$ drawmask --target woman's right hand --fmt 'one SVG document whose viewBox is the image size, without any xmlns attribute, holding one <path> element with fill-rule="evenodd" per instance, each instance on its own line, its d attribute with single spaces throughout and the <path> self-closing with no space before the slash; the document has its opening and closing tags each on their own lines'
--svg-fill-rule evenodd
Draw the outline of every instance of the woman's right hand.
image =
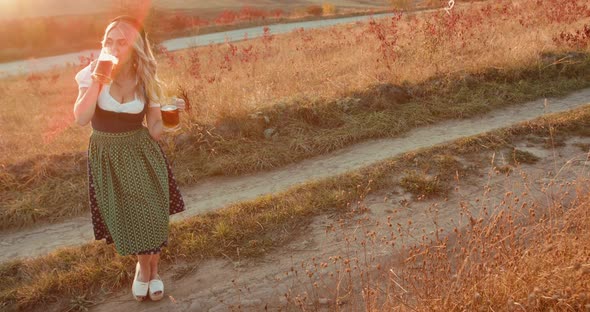
<svg viewBox="0 0 590 312">
<path fill-rule="evenodd" d="M 90 68 L 91 72 L 94 72 L 95 66 L 96 68 L 97 60 L 94 60 L 90 62 Z"/>
<path fill-rule="evenodd" d="M 90 62 L 90 71 L 92 75 L 92 82 L 102 87 L 103 83 L 103 82 L 100 81 L 100 79 L 96 79 L 94 75 L 94 72 L 96 67 L 98 63 L 98 60 L 94 60 Z"/>
</svg>

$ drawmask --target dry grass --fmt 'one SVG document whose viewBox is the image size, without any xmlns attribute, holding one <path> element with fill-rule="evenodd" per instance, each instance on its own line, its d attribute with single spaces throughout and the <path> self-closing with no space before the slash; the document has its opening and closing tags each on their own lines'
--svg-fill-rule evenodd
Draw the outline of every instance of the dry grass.
<svg viewBox="0 0 590 312">
<path fill-rule="evenodd" d="M 422 233 L 410 223 L 402 225 L 393 213 L 386 219 L 374 220 L 368 217 L 356 217 L 353 227 L 365 230 L 358 234 L 348 234 L 341 238 L 347 245 L 341 252 L 326 259 L 321 257 L 301 263 L 301 268 L 308 268 L 304 277 L 297 279 L 297 286 L 286 295 L 290 306 L 302 311 L 328 309 L 333 311 L 587 311 L 590 307 L 590 253 L 586 243 L 590 236 L 588 208 L 590 204 L 586 179 L 580 179 L 572 183 L 559 185 L 564 192 L 578 191 L 576 198 L 568 205 L 564 195 L 554 198 L 547 207 L 538 201 L 531 201 L 526 193 L 506 192 L 503 202 L 492 207 L 483 203 L 489 198 L 484 195 L 481 204 L 482 210 L 473 211 L 463 206 L 461 216 L 452 227 L 438 227 L 436 213 L 444 207 L 434 204 L 429 212 L 433 213 L 432 232 Z M 333 235 L 342 235 L 347 224 L 340 223 Z M 381 224 L 389 224 L 389 231 L 374 230 Z M 392 255 L 382 257 L 383 250 L 394 250 Z"/>
<path fill-rule="evenodd" d="M 293 238 L 290 229 L 300 228 L 314 216 L 328 212 L 346 212 L 357 206 L 355 202 L 378 190 L 399 186 L 399 182 L 392 178 L 404 168 L 414 168 L 420 172 L 443 176 L 454 171 L 457 178 L 469 173 L 461 168 L 452 155 L 464 157 L 480 151 L 510 148 L 512 140 L 531 134 L 543 136 L 549 134 L 548 124 L 556 132 L 565 135 L 574 133 L 579 129 L 590 126 L 590 109 L 586 108 L 545 118 L 506 129 L 456 142 L 447 146 L 415 152 L 337 177 L 304 185 L 273 196 L 268 196 L 251 202 L 241 203 L 206 215 L 194 217 L 172 225 L 171 244 L 163 253 L 163 271 L 172 261 L 232 256 L 239 250 L 241 257 L 249 257 L 259 255 Z M 18 260 L 0 265 L 0 278 L 4 281 L 0 290 L 0 301 L 9 312 L 18 309 L 32 311 L 50 306 L 54 308 L 71 306 L 73 300 L 78 305 L 93 301 L 100 297 L 101 291 L 114 291 L 129 284 L 133 270 L 133 257 L 119 257 L 112 246 L 106 246 L 102 243 L 91 243 L 78 248 L 63 249 L 50 255 L 31 260 Z M 478 236 L 472 243 L 481 243 L 488 226 L 514 231 L 520 223 L 513 223 L 507 214 L 490 223 L 475 223 Z M 436 270 L 431 274 L 442 274 L 437 268 L 448 263 L 436 264 L 439 259 L 426 258 Z M 424 270 L 429 283 L 441 275 L 428 276 L 432 271 Z M 446 288 L 446 283 L 438 288 L 433 288 L 431 295 Z M 505 259 L 518 259 L 518 255 L 507 254 Z M 491 235 L 490 243 L 497 243 L 497 236 Z M 506 253 L 523 249 L 501 249 Z M 441 251 L 433 251 L 432 255 L 440 255 Z M 474 269 L 478 262 L 473 262 Z M 260 227 L 265 228 L 261 234 Z M 472 236 L 465 234 L 466 239 Z"/>
<path fill-rule="evenodd" d="M 385 294 L 379 290 L 385 287 L 373 285 L 374 296 L 371 311 L 574 311 L 587 311 L 590 307 L 590 262 L 590 252 L 585 243 L 590 237 L 588 209 L 590 205 L 586 178 L 560 184 L 552 183 L 545 185 L 562 191 L 546 203 L 542 201 L 530 201 L 527 192 L 515 193 L 508 191 L 500 204 L 492 207 L 482 204 L 483 210 L 475 213 L 464 210 L 464 220 L 468 221 L 463 229 L 444 230 L 451 235 L 430 236 L 400 252 L 404 264 L 392 264 L 388 290 Z M 567 198 L 570 193 L 576 193 L 575 198 Z"/>
<path fill-rule="evenodd" d="M 543 183 L 539 194 L 530 194 L 539 181 L 530 179 L 526 171 L 517 166 L 513 171 L 519 186 L 515 189 L 507 189 L 498 200 L 496 187 L 488 184 L 483 187 L 480 197 L 461 198 L 458 213 L 448 213 L 455 207 L 442 202 L 432 202 L 427 210 L 414 207 L 411 214 L 398 216 L 395 211 L 406 209 L 402 207 L 384 217 L 373 217 L 375 211 L 366 206 L 356 211 L 373 211 L 366 215 L 361 214 L 346 222 L 339 221 L 329 227 L 331 233 L 346 244 L 337 254 L 322 255 L 301 263 L 299 267 L 307 273 L 300 278 L 294 277 L 298 284 L 286 294 L 289 307 L 302 311 L 327 309 L 333 311 L 587 311 L 590 307 L 590 252 L 586 243 L 590 236 L 590 196 L 587 176 L 561 177 L 554 172 L 551 180 Z M 534 122 L 457 142 L 450 147 L 437 152 L 451 152 L 464 158 L 481 157 L 480 151 L 508 150 L 512 147 L 510 143 L 531 135 L 551 135 L 551 126 L 565 136 L 572 136 L 588 122 L 566 122 L 580 112 L 576 111 L 556 117 L 539 119 Z M 425 151 L 417 155 L 408 155 L 416 164 L 427 159 L 433 162 L 438 159 Z M 432 219 L 415 225 L 411 220 L 422 219 L 414 214 L 425 213 Z M 457 185 L 471 182 L 463 176 L 457 179 Z M 497 173 L 489 170 L 487 180 Z"/>
<path fill-rule="evenodd" d="M 232 175 L 274 168 L 371 138 L 399 135 L 410 129 L 446 119 L 470 117 L 496 108 L 542 97 L 560 95 L 589 85 L 590 61 L 583 55 L 555 62 L 541 52 L 562 50 L 551 39 L 561 31 L 577 28 L 589 19 L 578 12 L 577 19 L 557 22 L 547 19 L 545 5 L 537 6 L 530 0 L 514 2 L 504 1 L 462 6 L 450 17 L 443 13 L 408 15 L 401 19 L 307 31 L 300 31 L 282 36 L 268 35 L 258 40 L 161 54 L 160 69 L 172 95 L 180 86 L 192 106 L 192 114 L 183 116 L 184 136 L 168 142 L 167 151 L 174 162 L 176 174 L 181 184 L 190 184 L 210 175 Z M 0 229 L 47 221 L 53 221 L 80 214 L 85 206 L 83 157 L 90 129 L 75 127 L 71 111 L 76 92 L 73 79 L 75 68 L 5 81 L 0 84 L 0 175 L 1 187 Z M 265 129 L 275 129 L 274 140 L 264 139 Z M 525 18 L 539 21 L 534 26 L 519 21 Z"/>
</svg>

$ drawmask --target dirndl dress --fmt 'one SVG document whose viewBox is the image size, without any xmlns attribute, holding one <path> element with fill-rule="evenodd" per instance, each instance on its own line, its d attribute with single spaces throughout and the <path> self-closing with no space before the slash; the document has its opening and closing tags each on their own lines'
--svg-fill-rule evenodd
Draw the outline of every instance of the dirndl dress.
<svg viewBox="0 0 590 312">
<path fill-rule="evenodd" d="M 168 216 L 185 210 L 185 206 L 169 164 L 160 146 L 150 136 L 146 128 L 118 133 L 112 133 L 94 130 L 90 139 L 88 151 L 88 186 L 94 236 L 96 240 L 106 239 L 107 244 L 114 243 L 117 251 L 120 255 L 139 254 L 157 254 L 168 243 L 169 221 Z"/>
<path fill-rule="evenodd" d="M 102 109 L 98 104 L 92 119 L 92 133 L 89 140 L 88 151 L 88 189 L 94 236 L 96 240 L 106 240 L 107 244 L 114 244 L 116 251 L 121 255 L 155 254 L 168 244 L 169 224 L 169 215 L 185 211 L 185 205 L 174 177 L 169 163 L 160 145 L 150 136 L 147 128 L 142 125 L 149 104 L 145 104 L 141 113 L 120 113 Z"/>
</svg>

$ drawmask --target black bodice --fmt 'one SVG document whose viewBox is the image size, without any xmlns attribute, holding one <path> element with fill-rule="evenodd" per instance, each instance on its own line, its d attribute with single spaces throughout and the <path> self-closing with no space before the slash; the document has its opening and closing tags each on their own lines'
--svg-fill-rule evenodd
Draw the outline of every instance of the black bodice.
<svg viewBox="0 0 590 312">
<path fill-rule="evenodd" d="M 139 129 L 144 125 L 142 125 L 147 109 L 148 105 L 144 103 L 144 107 L 141 112 L 136 114 L 130 113 L 120 113 L 104 110 L 97 103 L 96 106 L 95 112 L 91 121 L 92 128 L 99 131 L 113 133 L 126 132 Z"/>
</svg>

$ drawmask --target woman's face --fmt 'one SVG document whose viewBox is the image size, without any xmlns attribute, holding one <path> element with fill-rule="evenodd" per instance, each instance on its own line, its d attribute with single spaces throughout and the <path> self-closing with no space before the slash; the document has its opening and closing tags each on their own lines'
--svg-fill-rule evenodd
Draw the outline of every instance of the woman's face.
<svg viewBox="0 0 590 312">
<path fill-rule="evenodd" d="M 133 51 L 133 41 L 130 41 L 136 39 L 137 34 L 130 33 L 124 29 L 129 27 L 121 27 L 122 22 L 119 22 L 116 26 L 111 29 L 106 36 L 102 47 L 109 48 L 112 54 L 117 57 L 120 65 L 128 63 L 132 59 Z"/>
</svg>

